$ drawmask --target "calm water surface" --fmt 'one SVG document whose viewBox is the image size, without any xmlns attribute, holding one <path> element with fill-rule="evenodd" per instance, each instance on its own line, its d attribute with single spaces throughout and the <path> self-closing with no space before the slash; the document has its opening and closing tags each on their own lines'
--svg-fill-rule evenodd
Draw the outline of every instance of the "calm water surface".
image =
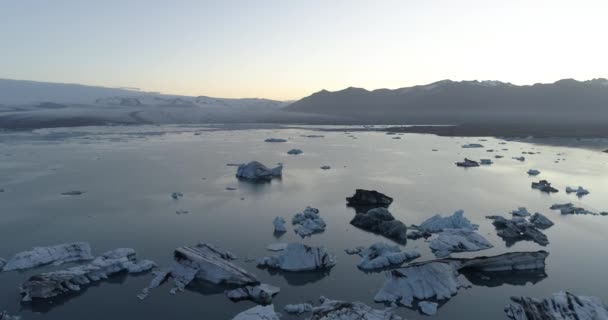
<svg viewBox="0 0 608 320">
<path fill-rule="evenodd" d="M 344 249 L 386 240 L 349 225 L 355 211 L 345 206 L 345 197 L 352 195 L 355 188 L 376 189 L 395 198 L 389 210 L 407 224 L 417 224 L 436 213 L 449 214 L 458 209 L 480 226 L 480 232 L 496 246 L 490 250 L 453 256 L 493 255 L 511 251 L 549 250 L 547 277 L 477 282 L 442 305 L 435 319 L 505 319 L 503 308 L 511 295 L 545 296 L 564 289 L 580 294 L 597 296 L 608 302 L 607 262 L 608 216 L 562 216 L 548 207 L 555 203 L 572 202 L 593 211 L 608 211 L 608 154 L 581 149 L 510 142 L 502 146 L 499 139 L 451 138 L 413 134 L 401 135 L 399 140 L 379 132 L 322 132 L 304 129 L 224 130 L 210 127 L 152 126 L 39 130 L 34 132 L 0 134 L 0 187 L 6 191 L 0 194 L 0 258 L 34 247 L 73 241 L 89 241 L 97 254 L 118 247 L 135 247 L 139 257 L 157 261 L 162 269 L 170 265 L 174 248 L 206 241 L 239 254 L 238 264 L 259 276 L 261 281 L 282 287 L 274 303 L 279 312 L 285 304 L 316 300 L 322 295 L 334 299 L 357 300 L 382 309 L 372 299 L 383 283 L 383 273 L 365 273 L 355 268 L 359 257 L 345 255 Z M 0 308 L 28 319 L 227 319 L 255 305 L 248 301 L 233 303 L 223 295 L 224 287 L 200 283 L 177 295 L 170 295 L 171 282 L 153 290 L 149 298 L 141 302 L 136 296 L 152 276 L 115 276 L 69 297 L 22 305 L 16 287 L 33 274 L 58 268 L 48 267 L 22 272 L 0 272 Z M 338 265 L 326 273 L 285 274 L 258 269 L 245 259 L 274 254 L 265 250 L 266 245 L 279 241 L 302 241 L 310 245 L 325 245 L 338 257 Z M 531 242 L 521 242 L 507 248 L 485 215 L 506 214 L 520 205 L 545 214 L 557 224 L 546 231 L 551 244 L 543 248 Z M 280 240 L 273 236 L 272 218 L 279 215 L 287 219 L 307 206 L 318 207 L 328 226 L 326 232 L 301 240 L 290 227 Z M 246 162 L 256 159 L 268 165 L 284 163 L 284 177 L 262 185 L 236 181 L 234 168 L 225 164 Z M 466 157 L 496 160 L 492 166 L 469 169 L 458 168 L 453 163 Z M 547 195 L 530 188 L 531 181 L 545 178 L 561 191 L 557 194 Z M 409 241 L 404 248 L 422 251 L 421 261 L 433 258 L 425 240 Z M 562 192 L 566 186 L 586 186 L 592 193 L 580 199 Z M 402 306 L 397 313 L 409 319 L 429 318 Z M 511 159 L 525 151 L 540 152 L 521 162 Z M 484 149 L 461 149 L 463 143 L 483 143 Z M 543 171 L 536 179 L 525 174 L 530 167 Z M 87 191 L 82 196 L 64 196 L 60 193 L 73 190 Z M 290 139 L 287 143 L 264 143 L 270 137 Z M 285 154 L 291 148 L 301 148 L 305 153 L 296 156 Z M 170 195 L 177 190 L 185 196 L 176 202 Z M 323 138 L 302 137 L 311 134 L 324 134 Z M 503 154 L 504 159 L 494 159 L 494 154 Z M 332 170 L 320 170 L 323 165 L 330 165 Z M 179 210 L 188 210 L 189 214 L 175 214 Z"/>
</svg>

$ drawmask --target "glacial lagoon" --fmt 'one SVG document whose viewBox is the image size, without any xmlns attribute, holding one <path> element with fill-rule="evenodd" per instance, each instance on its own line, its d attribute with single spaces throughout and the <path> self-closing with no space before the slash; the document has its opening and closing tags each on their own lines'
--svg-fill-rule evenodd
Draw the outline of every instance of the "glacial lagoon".
<svg viewBox="0 0 608 320">
<path fill-rule="evenodd" d="M 441 305 L 435 317 L 423 316 L 418 310 L 400 307 L 395 312 L 406 319 L 507 319 L 503 310 L 510 296 L 548 297 L 553 293 L 563 290 L 608 301 L 605 245 L 607 240 L 608 216 L 564 215 L 549 209 L 552 204 L 569 202 L 594 212 L 608 211 L 608 154 L 587 148 L 576 148 L 576 143 L 550 144 L 510 141 L 496 138 L 446 137 L 417 134 L 395 134 L 345 127 L 280 127 L 166 126 L 60 128 L 0 133 L 0 237 L 0 258 L 11 258 L 15 253 L 35 247 L 78 241 L 89 241 L 95 254 L 122 247 L 134 248 L 139 258 L 157 261 L 160 271 L 172 265 L 174 248 L 204 241 L 238 254 L 236 264 L 257 275 L 261 282 L 282 288 L 272 302 L 283 319 L 304 319 L 282 312 L 286 303 L 317 302 L 320 296 L 347 301 L 360 301 L 380 310 L 386 306 L 374 302 L 374 297 L 384 284 L 385 272 L 365 272 L 357 268 L 360 257 L 346 254 L 344 250 L 379 242 L 396 243 L 348 224 L 356 213 L 344 201 L 359 188 L 377 190 L 395 199 L 388 210 L 407 225 L 418 224 L 436 214 L 449 215 L 461 208 L 493 247 L 484 251 L 451 254 L 455 257 L 491 256 L 507 252 L 548 250 L 549 254 L 544 274 L 488 277 L 469 275 L 462 280 L 471 285 Z M 225 287 L 197 281 L 181 292 L 172 295 L 170 281 L 153 290 L 144 301 L 136 297 L 153 277 L 151 273 L 133 275 L 119 274 L 84 288 L 79 293 L 23 304 L 17 287 L 31 276 L 47 271 L 64 269 L 74 264 L 0 273 L 0 309 L 27 319 L 231 319 L 237 314 L 256 305 L 249 301 L 233 302 L 224 295 Z M 266 249 L 267 245 L 279 242 L 296 242 L 325 247 L 338 258 L 336 266 L 324 272 L 288 273 L 256 268 L 255 258 L 277 254 Z M 497 234 L 488 215 L 506 216 L 519 207 L 544 214 L 556 224 L 544 231 L 550 243 L 546 246 L 523 240 L 509 246 Z M 283 163 L 283 177 L 266 183 L 253 183 L 236 179 L 236 164 L 254 160 L 271 167 Z M 290 218 L 308 206 L 316 207 L 327 225 L 325 231 L 303 239 L 295 233 Z M 419 251 L 422 256 L 413 262 L 435 259 L 426 239 L 409 240 L 401 249 Z M 491 159 L 494 164 L 462 169 L 454 164 L 465 159 Z M 531 183 L 546 179 L 560 192 L 548 194 L 531 188 Z M 279 215 L 287 221 L 287 232 L 279 237 L 273 233 L 273 219 Z M 591 193 L 580 197 L 565 192 L 566 186 L 587 188 Z M 461 148 L 467 144 L 482 144 L 483 148 Z M 541 171 L 538 176 L 527 175 L 529 168 Z M 287 154 L 290 149 L 302 149 L 302 154 Z M 284 142 L 264 142 L 272 138 L 288 140 Z M 184 195 L 175 199 L 171 196 L 175 191 Z M 80 190 L 82 194 L 62 194 Z M 524 155 L 525 161 L 512 159 Z"/>
</svg>

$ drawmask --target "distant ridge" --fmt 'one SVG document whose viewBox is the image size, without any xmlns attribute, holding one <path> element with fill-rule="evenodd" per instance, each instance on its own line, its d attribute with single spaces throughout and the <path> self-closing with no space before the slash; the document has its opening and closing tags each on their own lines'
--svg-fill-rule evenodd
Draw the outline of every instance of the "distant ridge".
<svg viewBox="0 0 608 320">
<path fill-rule="evenodd" d="M 524 85 L 520 86 L 498 81 L 458 81 L 444 80 L 425 85 L 394 89 L 379 89 L 371 91 L 365 89 L 350 87 L 343 90 L 333 92 L 322 90 L 289 105 L 284 110 L 292 111 L 350 117 L 357 120 L 375 123 L 411 123 L 456 124 L 482 122 L 517 122 L 544 121 L 548 122 L 571 121 L 579 122 L 584 121 L 595 122 L 608 120 L 608 80 L 604 78 L 585 81 L 579 81 L 572 79 L 565 79 L 546 84 Z"/>
</svg>

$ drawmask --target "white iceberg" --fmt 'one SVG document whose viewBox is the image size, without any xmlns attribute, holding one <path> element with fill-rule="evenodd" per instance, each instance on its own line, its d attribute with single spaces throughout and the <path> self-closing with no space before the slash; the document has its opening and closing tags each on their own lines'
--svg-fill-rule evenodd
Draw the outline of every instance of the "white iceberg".
<svg viewBox="0 0 608 320">
<path fill-rule="evenodd" d="M 446 229 L 440 233 L 437 238 L 433 239 L 430 243 L 430 247 L 436 256 L 441 257 L 445 257 L 454 252 L 467 252 L 485 250 L 493 247 L 493 245 L 486 239 L 475 231 L 470 230 Z"/>
<path fill-rule="evenodd" d="M 48 264 L 58 265 L 69 262 L 92 260 L 94 258 L 91 252 L 91 248 L 89 244 L 85 242 L 76 242 L 72 243 L 68 243 L 46 247 L 35 247 L 28 251 L 20 252 L 10 259 L 4 264 L 3 271 L 22 270 L 36 267 Z"/>
<path fill-rule="evenodd" d="M 291 314 L 300 314 L 310 312 L 312 311 L 313 307 L 311 304 L 307 303 L 302 303 L 298 304 L 289 304 L 285 305 L 283 310 L 288 313 Z"/>
<path fill-rule="evenodd" d="M 402 268 L 386 272 L 386 279 L 384 285 L 373 299 L 377 302 L 397 303 L 412 308 L 414 300 L 425 301 L 430 299 L 441 300 L 447 300 L 454 296 L 463 285 L 458 279 L 459 271 L 464 269 L 486 272 L 540 270 L 545 268 L 545 261 L 548 253 L 543 251 L 535 252 L 513 252 L 491 257 L 467 258 L 460 259 L 449 258 L 418 263 L 414 263 Z"/>
<path fill-rule="evenodd" d="M 112 275 L 120 272 L 137 273 L 148 271 L 155 267 L 155 263 L 149 260 L 143 260 L 137 263 L 135 250 L 128 248 L 120 248 L 106 253 L 96 258 L 88 264 L 74 267 L 63 270 L 44 273 L 36 275 L 31 277 L 18 288 L 23 295 L 22 301 L 30 301 L 35 298 L 49 298 L 81 290 L 81 286 L 89 285 L 107 278 Z"/>
<path fill-rule="evenodd" d="M 171 289 L 172 294 L 184 290 L 189 283 L 196 279 L 206 281 L 215 284 L 225 284 L 239 286 L 255 285 L 259 284 L 258 278 L 230 261 L 238 258 L 233 253 L 216 247 L 206 243 L 202 242 L 194 246 L 185 246 L 175 249 L 174 254 L 174 264 L 166 271 L 162 273 L 158 273 L 149 286 L 143 289 L 142 294 L 138 297 L 143 298 L 148 295 L 150 289 L 155 287 L 169 277 L 173 278 L 175 288 Z"/>
<path fill-rule="evenodd" d="M 422 301 L 418 303 L 418 306 L 421 312 L 422 313 L 428 315 L 435 315 L 437 312 L 438 304 L 434 302 Z"/>
<path fill-rule="evenodd" d="M 262 306 L 261 305 L 254 307 L 244 311 L 236 315 L 232 320 L 279 320 L 279 316 L 275 313 L 273 305 Z"/>
<path fill-rule="evenodd" d="M 534 320 L 538 319 L 549 320 L 597 320 L 608 319 L 608 310 L 601 300 L 597 297 L 585 296 L 578 296 L 568 292 L 563 291 L 555 293 L 550 297 L 542 300 L 528 297 L 511 297 L 511 302 L 505 307 L 505 311 L 509 319 L 516 320 Z"/>
<path fill-rule="evenodd" d="M 436 215 L 428 219 L 420 224 L 419 228 L 424 231 L 432 233 L 437 233 L 447 229 L 477 230 L 479 225 L 472 224 L 464 215 L 464 210 L 457 210 L 450 216 L 445 217 L 440 215 Z"/>
<path fill-rule="evenodd" d="M 363 250 L 358 253 L 362 258 L 358 265 L 358 267 L 364 270 L 370 270 L 384 268 L 392 266 L 397 266 L 417 258 L 420 257 L 420 253 L 416 251 L 403 251 L 396 245 L 392 246 L 385 243 L 380 242 L 374 244 L 368 248 Z"/>
<path fill-rule="evenodd" d="M 323 232 L 325 230 L 326 224 L 319 214 L 319 210 L 315 208 L 310 207 L 306 207 L 302 212 L 294 215 L 292 219 L 292 223 L 295 227 L 294 231 L 302 237 L 309 236 L 315 233 Z"/>
<path fill-rule="evenodd" d="M 272 297 L 280 292 L 280 288 L 271 285 L 265 284 L 258 284 L 260 285 L 242 287 L 227 291 L 225 293 L 228 298 L 232 300 L 237 301 L 249 299 L 256 303 L 266 305 L 272 303 Z"/>
<path fill-rule="evenodd" d="M 321 305 L 313 308 L 311 317 L 308 320 L 389 320 L 402 320 L 402 318 L 394 314 L 393 309 L 389 308 L 382 310 L 374 309 L 361 302 L 348 302 L 328 299 L 321 297 Z"/>
<path fill-rule="evenodd" d="M 286 232 L 285 224 L 286 222 L 284 218 L 280 217 L 275 217 L 273 221 L 274 228 L 274 232 L 277 233 L 282 233 Z"/>
<path fill-rule="evenodd" d="M 315 247 L 309 246 L 299 243 L 289 243 L 280 256 L 264 257 L 257 260 L 258 267 L 266 267 L 270 268 L 296 272 L 301 271 L 309 271 L 326 269 L 331 268 L 336 265 L 336 258 L 333 254 L 329 253 L 325 247 Z"/>
</svg>

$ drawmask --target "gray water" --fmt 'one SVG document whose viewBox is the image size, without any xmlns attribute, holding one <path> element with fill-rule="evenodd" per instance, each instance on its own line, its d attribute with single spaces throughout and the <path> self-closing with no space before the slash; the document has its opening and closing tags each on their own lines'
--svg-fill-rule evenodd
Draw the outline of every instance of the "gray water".
<svg viewBox="0 0 608 320">
<path fill-rule="evenodd" d="M 0 134 L 0 187 L 6 190 L 0 194 L 0 258 L 34 247 L 73 241 L 89 241 L 97 254 L 118 247 L 136 248 L 139 257 L 157 261 L 162 269 L 170 265 L 174 248 L 206 241 L 238 254 L 237 263 L 260 277 L 260 281 L 282 287 L 273 304 L 280 312 L 285 304 L 317 300 L 321 295 L 334 299 L 361 301 L 380 309 L 385 306 L 373 302 L 373 297 L 383 285 L 384 273 L 365 273 L 357 269 L 358 257 L 345 255 L 344 249 L 388 240 L 349 225 L 354 212 L 344 201 L 357 188 L 376 189 L 396 199 L 389 210 L 407 224 L 417 224 L 437 213 L 446 215 L 462 208 L 469 219 L 480 225 L 480 233 L 495 245 L 494 249 L 452 256 L 492 255 L 512 251 L 550 251 L 545 277 L 476 281 L 470 289 L 463 289 L 439 309 L 436 319 L 504 319 L 503 307 L 512 295 L 543 297 L 560 290 L 608 299 L 605 244 L 608 237 L 608 216 L 562 216 L 548 207 L 554 203 L 572 202 L 593 211 L 608 211 L 608 154 L 582 149 L 511 142 L 500 146 L 500 139 L 450 138 L 406 133 L 398 140 L 379 132 L 321 132 L 310 129 L 267 129 L 229 130 L 213 127 L 167 126 L 97 127 Z M 119 275 L 91 286 L 72 296 L 21 304 L 17 286 L 35 273 L 69 267 L 65 265 L 25 271 L 0 273 L 0 308 L 28 319 L 227 319 L 255 305 L 247 301 L 235 303 L 223 296 L 224 287 L 199 283 L 176 295 L 169 294 L 170 282 L 154 290 L 144 302 L 135 298 L 152 275 Z M 297 241 L 326 246 L 338 257 L 338 264 L 328 272 L 296 274 L 274 273 L 259 269 L 246 259 L 274 254 L 264 249 L 268 243 Z M 545 248 L 531 242 L 519 242 L 507 248 L 485 215 L 505 214 L 520 206 L 543 213 L 556 223 L 545 232 L 551 243 Z M 279 215 L 287 219 L 307 206 L 317 207 L 328 225 L 326 232 L 301 240 L 291 229 L 279 240 L 273 236 L 272 218 Z M 284 178 L 264 184 L 241 183 L 234 178 L 236 168 L 225 164 L 247 162 L 255 159 L 269 165 L 284 163 Z M 496 164 L 472 169 L 457 168 L 453 163 L 466 158 L 492 158 Z M 547 195 L 530 188 L 530 182 L 545 178 L 561 191 L 557 194 Z M 405 249 L 418 249 L 423 255 L 417 262 L 434 258 L 423 239 L 406 243 Z M 586 186 L 592 193 L 580 199 L 563 191 L 566 186 Z M 430 318 L 400 306 L 397 313 L 409 319 Z M 541 152 L 521 162 L 511 159 L 525 151 Z M 484 149 L 461 149 L 461 143 L 484 143 Z M 539 177 L 529 177 L 525 172 L 532 167 L 543 171 Z M 86 191 L 82 196 L 64 196 L 60 193 L 73 190 Z M 290 139 L 287 143 L 264 143 L 270 137 Z M 301 148 L 305 153 L 296 156 L 285 154 L 291 148 Z M 177 190 L 185 195 L 177 202 L 169 196 Z M 306 138 L 307 134 L 324 134 L 324 138 Z M 189 210 L 188 214 L 177 215 L 176 210 Z M 320 170 L 321 165 L 330 165 L 332 170 Z M 493 159 L 494 154 L 504 155 L 504 159 Z"/>
</svg>

